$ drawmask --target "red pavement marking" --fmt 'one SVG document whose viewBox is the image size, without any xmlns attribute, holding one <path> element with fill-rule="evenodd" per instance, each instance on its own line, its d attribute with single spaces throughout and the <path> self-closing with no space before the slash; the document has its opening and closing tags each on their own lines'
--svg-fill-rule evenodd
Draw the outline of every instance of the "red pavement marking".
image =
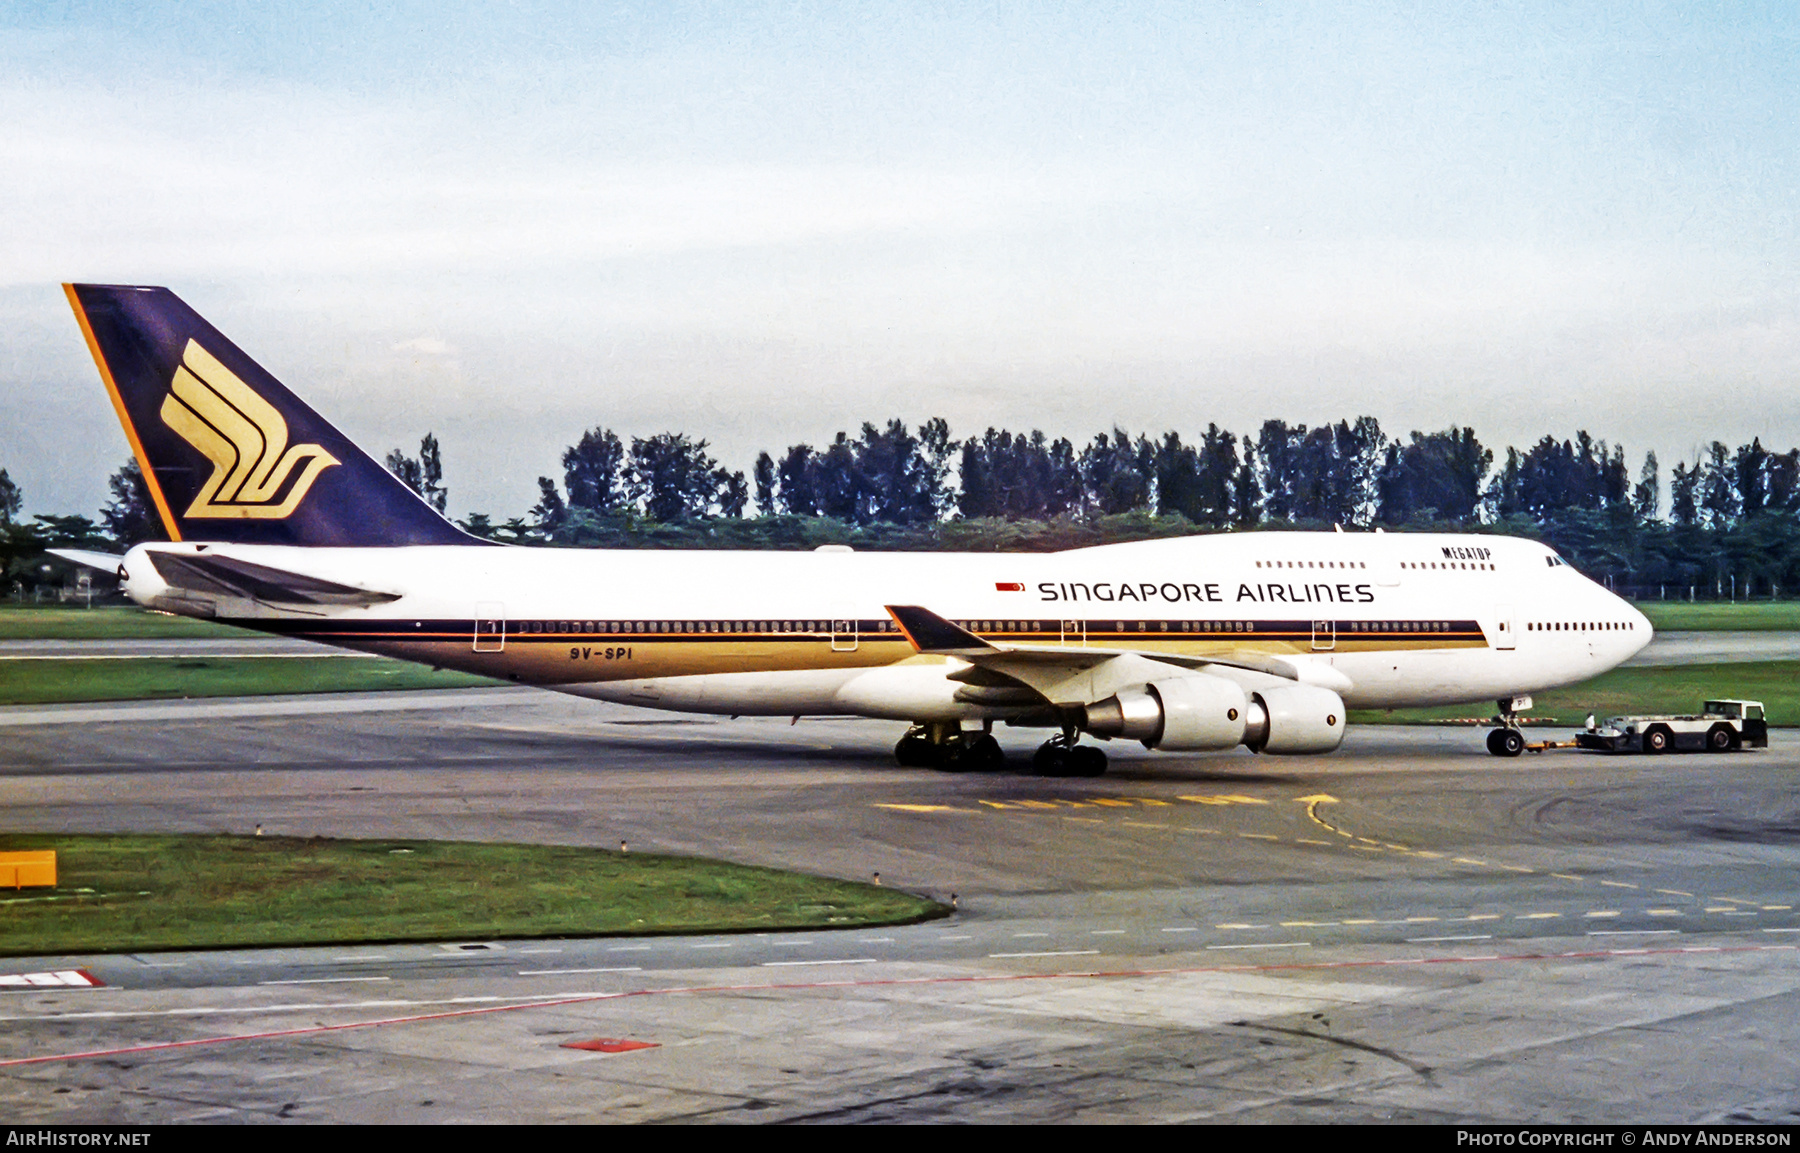
<svg viewBox="0 0 1800 1153">
<path fill-rule="evenodd" d="M 659 1047 L 658 1043 L 606 1038 L 597 1038 L 593 1040 L 565 1042 L 560 1047 L 570 1049 L 611 1053 L 619 1053 Z"/>
<path fill-rule="evenodd" d="M 683 994 L 790 991 L 839 988 L 864 988 L 1081 979 L 1136 978 L 1210 973 L 1308 971 L 1431 965 L 1470 965 L 1563 960 L 1593 960 L 1624 956 L 1678 955 L 1692 953 L 1738 953 L 1800 950 L 1798 945 L 1751 945 L 1613 949 L 1473 957 L 1449 956 L 1352 961 L 1222 965 L 1130 970 L 1002 974 L 679 987 L 639 989 L 382 1019 L 245 1034 L 227 1035 L 101 1050 L 0 1060 L 0 1068 L 116 1056 L 242 1041 L 272 1039 L 597 1002 L 615 999 Z"/>
</svg>

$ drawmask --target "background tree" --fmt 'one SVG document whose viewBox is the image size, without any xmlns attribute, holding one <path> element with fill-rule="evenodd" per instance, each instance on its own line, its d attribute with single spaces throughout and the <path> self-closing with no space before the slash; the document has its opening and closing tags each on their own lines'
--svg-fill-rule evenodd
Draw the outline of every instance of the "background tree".
<svg viewBox="0 0 1800 1153">
<path fill-rule="evenodd" d="M 1381 520 L 1394 526 L 1414 520 L 1444 520 L 1459 524 L 1474 523 L 1482 499 L 1486 478 L 1493 461 L 1493 453 L 1481 445 L 1470 427 L 1428 434 L 1412 431 L 1409 444 L 1391 443 L 1377 481 Z"/>
<path fill-rule="evenodd" d="M 1081 453 L 1078 464 L 1088 508 L 1101 515 L 1115 515 L 1149 507 L 1153 495 L 1155 448 L 1141 435 L 1135 443 L 1123 429 L 1115 427 L 1110 436 L 1100 433 Z"/>
<path fill-rule="evenodd" d="M 111 500 L 101 509 L 101 518 L 112 541 L 125 549 L 146 541 L 167 539 L 165 528 L 154 507 L 148 486 L 135 457 L 129 460 L 108 479 Z"/>
<path fill-rule="evenodd" d="M 442 464 L 439 444 L 434 434 L 429 432 L 421 440 L 419 457 L 415 458 L 407 457 L 400 449 L 391 450 L 384 462 L 387 469 L 441 514 L 445 513 L 447 506 L 447 489 L 442 482 Z"/>
<path fill-rule="evenodd" d="M 22 492 L 4 469 L 0 469 L 0 526 L 7 526 L 14 523 L 22 511 Z"/>
<path fill-rule="evenodd" d="M 567 505 L 599 514 L 618 512 L 633 503 L 625 473 L 627 453 L 619 437 L 609 429 L 596 427 L 584 433 L 576 443 L 565 450 L 562 457 Z"/>
</svg>

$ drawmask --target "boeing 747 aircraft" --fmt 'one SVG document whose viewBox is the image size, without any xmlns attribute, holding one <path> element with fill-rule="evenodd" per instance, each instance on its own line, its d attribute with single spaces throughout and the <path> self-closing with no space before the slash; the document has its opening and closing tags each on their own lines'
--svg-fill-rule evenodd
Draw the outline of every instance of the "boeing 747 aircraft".
<svg viewBox="0 0 1800 1153">
<path fill-rule="evenodd" d="M 502 546 L 462 533 L 164 287 L 64 286 L 170 540 L 136 546 L 122 557 L 64 551 L 62 556 L 116 570 L 130 598 L 150 608 L 632 705 L 721 715 L 849 715 L 910 723 L 895 750 L 901 763 L 950 769 L 998 767 L 997 724 L 1052 730 L 1032 762 L 1045 775 L 1099 775 L 1107 757 L 1081 738 L 1130 739 L 1169 752 L 1325 753 L 1342 742 L 1347 710 L 1496 700 L 1502 722 L 1488 735 L 1491 752 L 1516 756 L 1525 745 L 1514 720 L 1533 692 L 1581 681 L 1619 665 L 1652 639 L 1647 619 L 1534 541 L 1482 535 L 1253 532 L 1102 546 L 1048 554 L 861 553 L 834 546 L 807 553 L 574 550 Z"/>
</svg>

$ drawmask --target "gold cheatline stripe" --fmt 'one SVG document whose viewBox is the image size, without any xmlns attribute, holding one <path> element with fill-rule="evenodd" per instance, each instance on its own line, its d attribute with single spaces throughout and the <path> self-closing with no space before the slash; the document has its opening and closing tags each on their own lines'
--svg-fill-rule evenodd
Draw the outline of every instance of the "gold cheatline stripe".
<svg viewBox="0 0 1800 1153">
<path fill-rule="evenodd" d="M 183 538 L 120 393 L 109 367 L 100 349 L 86 314 L 72 283 L 64 283 L 64 289 L 136 458 L 145 481 L 171 541 L 180 542 Z"/>
</svg>

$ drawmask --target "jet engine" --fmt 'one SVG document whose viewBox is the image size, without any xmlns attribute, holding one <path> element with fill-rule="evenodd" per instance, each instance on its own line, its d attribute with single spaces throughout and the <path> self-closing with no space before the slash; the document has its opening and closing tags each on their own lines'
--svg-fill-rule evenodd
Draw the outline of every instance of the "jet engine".
<svg viewBox="0 0 1800 1153">
<path fill-rule="evenodd" d="M 1086 729 L 1096 735 L 1140 740 L 1148 748 L 1164 751 L 1221 751 L 1243 744 L 1260 753 L 1316 753 L 1332 751 L 1342 742 L 1345 709 L 1341 698 L 1331 690 L 1305 685 L 1287 685 L 1248 692 L 1231 680 L 1205 674 L 1175 677 L 1124 690 L 1111 697 L 1086 707 Z"/>
<path fill-rule="evenodd" d="M 1345 731 L 1345 708 L 1342 698 L 1333 691 L 1315 686 L 1294 684 L 1259 690 L 1251 695 L 1251 705 L 1243 742 L 1256 752 L 1276 754 L 1304 754 L 1329 752 L 1339 747 Z"/>
</svg>

